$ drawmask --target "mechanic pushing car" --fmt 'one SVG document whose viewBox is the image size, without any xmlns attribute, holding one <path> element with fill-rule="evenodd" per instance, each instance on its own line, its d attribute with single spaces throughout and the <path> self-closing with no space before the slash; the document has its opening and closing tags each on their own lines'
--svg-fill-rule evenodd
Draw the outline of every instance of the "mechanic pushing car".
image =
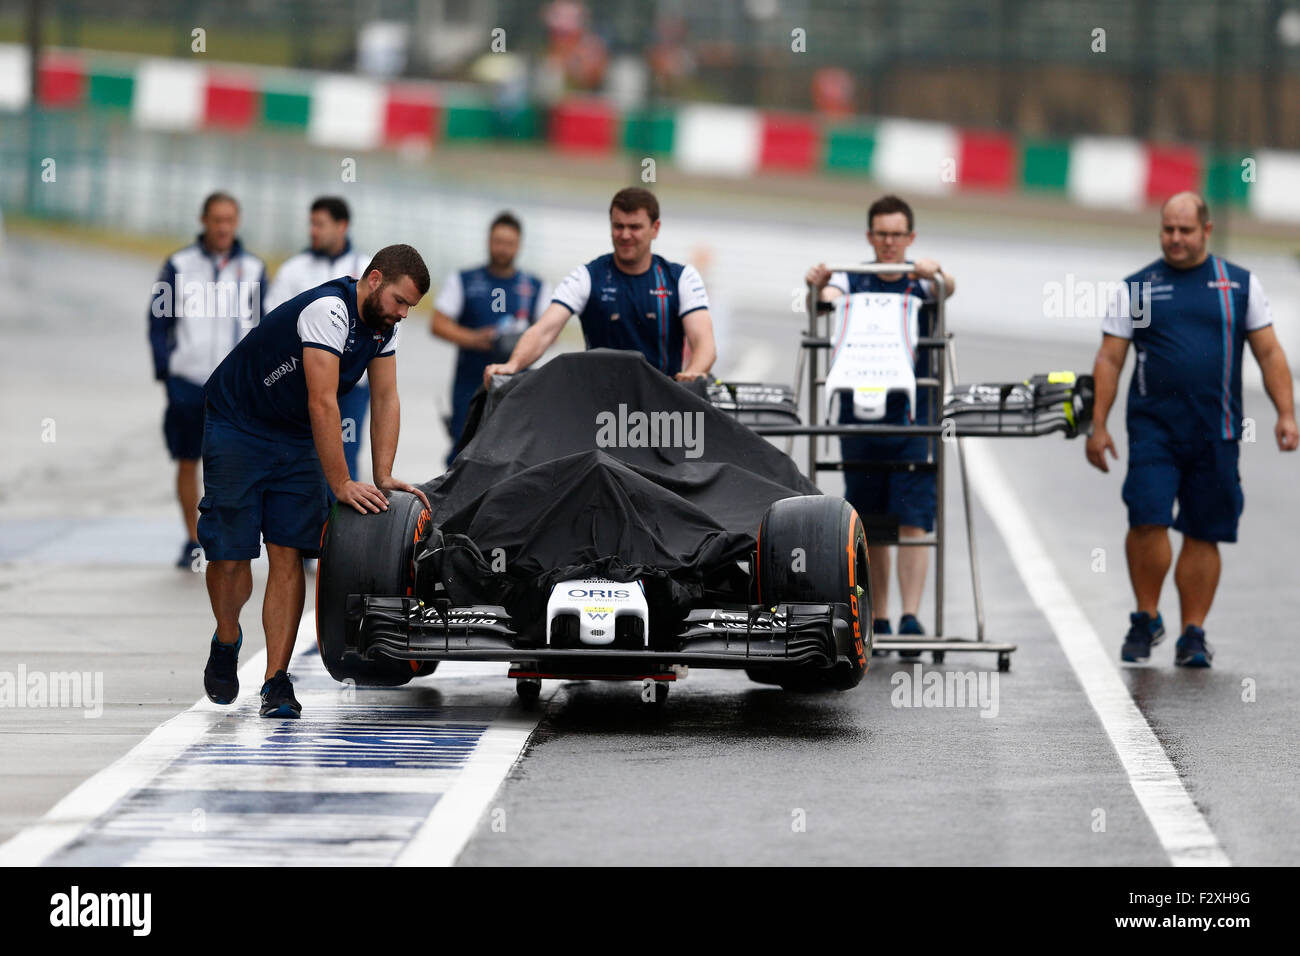
<svg viewBox="0 0 1300 956">
<path fill-rule="evenodd" d="M 154 286 L 148 323 L 155 379 L 165 385 L 167 400 L 163 428 L 168 451 L 177 464 L 176 491 L 188 537 L 176 565 L 189 571 L 199 548 L 196 529 L 200 491 L 198 467 L 201 456 L 204 424 L 203 384 L 217 366 L 265 313 L 265 267 L 261 259 L 246 250 L 238 237 L 239 204 L 231 194 L 216 191 L 205 198 L 199 218 L 204 230 L 192 244 L 169 255 Z"/>
<path fill-rule="evenodd" d="M 702 279 L 694 267 L 670 262 L 651 252 L 651 244 L 660 231 L 659 204 L 652 191 L 632 186 L 615 193 L 608 210 L 614 251 L 576 268 L 560 283 L 540 319 L 523 334 L 506 363 L 487 365 L 482 378 L 486 385 L 494 374 L 513 374 L 525 369 L 542 356 L 574 313 L 579 316 L 587 348 L 607 348 L 640 351 L 652 366 L 682 382 L 702 377 L 710 370 L 717 356 L 707 298 Z M 690 343 L 690 364 L 683 368 L 683 347 Z"/>
<path fill-rule="evenodd" d="M 936 510 L 936 481 L 934 472 L 845 470 L 845 498 L 862 514 L 888 514 L 898 516 L 900 538 L 918 538 L 933 530 Z M 869 292 L 910 294 L 929 304 L 920 311 L 918 335 L 930 336 L 934 321 L 935 277 L 941 273 L 940 264 L 928 258 L 913 263 L 908 274 L 831 274 L 822 262 L 809 270 L 805 279 L 820 290 L 820 298 L 829 301 L 842 295 Z M 895 195 L 885 195 L 871 204 L 867 212 L 867 239 L 879 263 L 905 262 L 907 250 L 915 240 L 914 215 L 910 205 Z M 925 461 L 929 458 L 926 436 L 860 436 L 841 437 L 842 458 L 846 461 Z M 921 635 L 925 632 L 917 617 L 927 575 L 928 555 L 925 547 L 899 548 L 897 573 L 902 604 L 899 635 Z M 875 601 L 874 635 L 889 635 L 888 600 L 892 548 L 885 544 L 869 544 L 868 550 Z M 909 418 L 906 396 L 896 393 L 888 396 L 884 418 L 875 424 L 907 425 Z M 910 417 L 920 424 L 934 424 L 933 397 L 930 389 L 920 389 Z M 918 349 L 914 370 L 917 377 L 929 376 L 930 352 Z M 858 423 L 850 402 L 840 406 L 840 423 Z M 950 275 L 942 274 L 947 297 L 955 294 L 956 282 Z M 920 652 L 899 652 L 903 656 L 918 656 Z"/>
<path fill-rule="evenodd" d="M 208 560 L 206 582 L 217 625 L 204 674 L 205 693 L 217 704 L 231 704 L 238 694 L 237 659 L 243 638 L 238 615 L 252 593 L 250 560 L 260 554 L 260 540 L 266 541 L 269 567 L 263 610 L 267 659 L 260 714 L 267 717 L 297 717 L 301 711 L 287 671 L 305 600 L 304 557 L 317 557 L 332 490 L 339 507 L 374 514 L 389 508 L 384 491 L 401 490 L 414 494 L 428 507 L 424 493 L 391 475 L 399 435 L 400 411 L 396 380 L 397 326 L 429 289 L 429 273 L 419 253 L 407 244 L 381 248 L 358 279 L 341 276 L 300 294 L 273 310 L 215 370 L 205 386 L 207 402 L 203 444 L 205 494 L 199 506 L 198 536 Z M 373 486 L 352 479 L 343 453 L 339 401 L 368 372 L 371 384 L 371 439 Z"/>
<path fill-rule="evenodd" d="M 1185 535 L 1175 570 L 1183 631 L 1176 644 L 1175 665 L 1208 668 L 1214 655 L 1203 628 L 1220 576 L 1219 542 L 1235 542 L 1244 501 L 1238 468 L 1243 419 L 1241 381 L 1244 344 L 1249 342 L 1278 415 L 1274 433 L 1279 450 L 1294 451 L 1298 443 L 1291 372 L 1272 325 L 1268 302 L 1256 275 L 1206 251 L 1213 226 L 1203 197 L 1182 191 L 1162 206 L 1160 238 L 1163 256 L 1127 278 L 1109 308 L 1094 369 L 1096 392 L 1092 432 L 1085 447 L 1089 463 L 1107 473 L 1106 451 L 1118 457 L 1106 423 L 1131 340 L 1138 356 L 1126 406 L 1130 461 L 1122 492 L 1128 511 L 1126 555 L 1137 606 L 1121 650 L 1122 662 L 1144 663 L 1165 633 L 1157 602 L 1173 556 L 1167 530 L 1171 525 Z M 1179 505 L 1177 518 L 1171 516 L 1175 498 Z"/>
<path fill-rule="evenodd" d="M 495 361 L 508 359 L 520 335 L 539 318 L 548 300 L 541 278 L 517 269 L 514 264 L 521 245 L 522 223 L 509 212 L 501 212 L 490 224 L 488 236 L 489 261 L 484 266 L 451 272 L 439 290 L 434 307 L 431 333 L 459 346 L 452 390 L 452 412 L 448 425 L 453 447 L 446 460 L 450 466 L 467 419 L 470 401 L 482 382 L 484 368 Z"/>
<path fill-rule="evenodd" d="M 350 209 L 341 197 L 323 196 L 313 201 L 309 211 L 309 247 L 286 260 L 278 271 L 267 292 L 265 308 L 269 311 L 293 297 L 326 281 L 342 276 L 358 278 L 370 257 L 352 246 L 349 236 Z M 369 383 L 364 374 L 356 386 L 339 399 L 345 456 L 350 474 L 357 477 L 360 445 L 369 402 Z"/>
</svg>

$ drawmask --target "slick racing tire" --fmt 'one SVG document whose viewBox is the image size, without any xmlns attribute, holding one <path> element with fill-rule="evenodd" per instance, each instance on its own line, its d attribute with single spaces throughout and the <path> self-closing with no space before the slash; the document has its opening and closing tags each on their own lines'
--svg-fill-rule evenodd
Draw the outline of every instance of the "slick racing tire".
<svg viewBox="0 0 1300 956">
<path fill-rule="evenodd" d="M 367 661 L 346 647 L 345 637 L 357 625 L 347 622 L 346 607 L 348 594 L 388 596 L 412 594 L 414 582 L 414 557 L 416 541 L 428 517 L 419 498 L 407 492 L 390 492 L 387 511 L 363 514 L 348 506 L 333 503 L 323 534 L 317 574 L 316 613 L 318 648 L 328 672 L 338 681 L 351 680 L 358 685 L 397 686 L 409 682 L 414 675 L 431 673 L 436 664 L 382 657 Z"/>
<path fill-rule="evenodd" d="M 757 545 L 758 602 L 768 608 L 783 603 L 841 603 L 849 608 L 853 646 L 850 653 L 840 655 L 833 667 L 794 671 L 754 668 L 746 671 L 757 682 L 777 684 L 789 690 L 848 690 L 858 685 L 867 671 L 870 653 L 871 596 L 865 531 L 857 512 L 842 498 L 825 494 L 785 498 L 771 505 L 760 526 Z"/>
</svg>

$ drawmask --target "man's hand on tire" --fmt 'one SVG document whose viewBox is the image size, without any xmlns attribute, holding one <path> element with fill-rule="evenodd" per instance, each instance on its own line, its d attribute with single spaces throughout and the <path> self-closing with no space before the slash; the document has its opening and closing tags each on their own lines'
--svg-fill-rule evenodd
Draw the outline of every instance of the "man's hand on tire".
<svg viewBox="0 0 1300 956">
<path fill-rule="evenodd" d="M 423 492 L 416 487 L 393 477 L 389 476 L 376 482 L 381 491 L 401 491 L 413 494 L 420 499 L 425 509 L 431 509 L 429 501 Z"/>
<path fill-rule="evenodd" d="M 387 498 L 380 489 L 371 484 L 354 481 L 349 479 L 339 488 L 333 489 L 335 496 L 341 504 L 351 506 L 361 514 L 376 513 L 387 510 L 388 506 Z"/>
</svg>

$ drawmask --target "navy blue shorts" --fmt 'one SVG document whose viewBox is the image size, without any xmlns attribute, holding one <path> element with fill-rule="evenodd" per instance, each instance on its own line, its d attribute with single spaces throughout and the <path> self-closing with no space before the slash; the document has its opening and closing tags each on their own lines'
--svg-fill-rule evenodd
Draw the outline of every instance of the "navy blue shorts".
<svg viewBox="0 0 1300 956">
<path fill-rule="evenodd" d="M 1202 437 L 1180 437 L 1156 426 L 1131 424 L 1129 434 L 1129 466 L 1123 489 L 1123 499 L 1127 506 L 1130 526 L 1151 525 L 1170 526 L 1190 537 L 1213 542 L 1236 542 L 1239 517 L 1245 505 L 1238 468 L 1239 446 L 1237 441 Z M 1172 515 L 1175 499 L 1178 503 L 1177 518 Z"/>
<path fill-rule="evenodd" d="M 895 515 L 900 525 L 916 526 L 927 532 L 933 531 L 936 508 L 936 476 L 934 472 L 876 471 L 846 471 L 844 475 L 846 500 L 862 515 Z M 841 438 L 841 455 L 843 461 L 927 461 L 927 440 L 925 436 L 854 436 Z"/>
<path fill-rule="evenodd" d="M 168 401 L 163 422 L 163 431 L 169 453 L 174 460 L 198 460 L 202 455 L 205 400 L 203 387 L 176 376 L 171 376 L 165 381 Z"/>
<path fill-rule="evenodd" d="M 208 407 L 204 429 L 203 458 L 204 495 L 199 506 L 198 536 L 207 560 L 245 560 L 259 557 L 263 538 L 267 543 L 299 549 L 307 557 L 318 557 L 322 531 L 329 507 L 329 491 L 314 446 L 254 435 L 235 426 Z"/>
</svg>

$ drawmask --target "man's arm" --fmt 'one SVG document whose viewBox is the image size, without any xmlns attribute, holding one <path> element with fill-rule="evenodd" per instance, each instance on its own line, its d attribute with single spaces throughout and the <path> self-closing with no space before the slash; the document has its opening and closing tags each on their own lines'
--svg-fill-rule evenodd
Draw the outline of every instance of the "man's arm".
<svg viewBox="0 0 1300 956">
<path fill-rule="evenodd" d="M 1265 388 L 1278 413 L 1275 435 L 1279 449 L 1285 451 L 1295 450 L 1300 442 L 1300 434 L 1297 430 L 1294 405 L 1293 381 L 1283 349 L 1276 336 L 1273 326 L 1269 325 L 1247 333 L 1247 340 L 1260 367 Z"/>
<path fill-rule="evenodd" d="M 1104 452 L 1108 449 L 1112 458 L 1118 458 L 1113 440 L 1106 427 L 1107 419 L 1117 393 L 1118 382 L 1127 354 L 1130 340 L 1106 332 L 1095 360 L 1093 372 L 1095 394 L 1094 399 L 1092 429 L 1086 444 L 1086 455 L 1089 462 L 1103 472 L 1109 471 Z"/>
<path fill-rule="evenodd" d="M 479 351 L 490 351 L 498 334 L 497 328 L 491 326 L 478 329 L 467 328 L 435 307 L 433 314 L 431 331 L 433 335 L 448 341 L 462 348 Z"/>
<path fill-rule="evenodd" d="M 303 364 L 308 390 L 308 409 L 316 451 L 330 489 L 340 502 L 351 506 L 361 513 L 376 513 L 387 508 L 387 501 L 379 490 L 371 485 L 352 481 L 343 452 L 341 420 L 337 402 L 339 378 L 339 358 L 332 351 L 304 344 Z"/>
<path fill-rule="evenodd" d="M 172 338 L 176 320 L 176 300 L 183 292 L 175 287 L 176 271 L 170 259 L 164 265 L 154 286 L 148 319 L 149 337 L 154 364 L 155 380 L 164 382 L 168 376 L 169 357 L 174 344 Z"/>
<path fill-rule="evenodd" d="M 716 359 L 716 348 L 710 311 L 706 308 L 692 311 L 681 319 L 685 336 L 691 350 L 691 359 L 689 365 L 675 376 L 678 381 L 689 381 L 705 375 L 710 371 Z"/>
<path fill-rule="evenodd" d="M 536 323 L 529 327 L 521 336 L 507 363 L 489 365 L 484 371 L 484 385 L 488 384 L 494 374 L 514 374 L 531 365 L 552 345 L 573 313 L 564 305 L 553 300 Z"/>
<path fill-rule="evenodd" d="M 367 366 L 370 384 L 372 469 L 377 487 L 383 491 L 400 490 L 415 494 L 428 509 L 430 504 L 423 492 L 411 485 L 393 477 L 392 472 L 400 430 L 400 403 L 396 382 L 396 355 L 392 352 L 373 358 Z"/>
</svg>

